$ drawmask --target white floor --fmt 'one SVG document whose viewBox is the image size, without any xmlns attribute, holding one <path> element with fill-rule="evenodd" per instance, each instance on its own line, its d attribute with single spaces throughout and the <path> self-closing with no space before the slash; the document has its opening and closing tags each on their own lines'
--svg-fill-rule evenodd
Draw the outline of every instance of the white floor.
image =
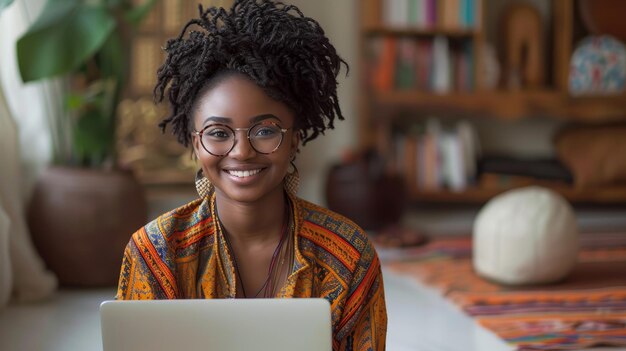
<svg viewBox="0 0 626 351">
<path fill-rule="evenodd" d="M 433 291 L 409 279 L 385 272 L 385 288 L 389 322 L 388 326 L 387 349 L 391 351 L 496 351 L 513 349 L 490 332 L 482 328 Z M 48 301 L 36 304 L 14 304 L 0 312 L 0 351 L 102 351 L 98 309 L 100 302 L 112 298 L 115 289 L 100 289 L 98 290 L 62 290 Z M 606 348 L 599 348 L 598 351 L 613 351 L 626 349 Z"/>
<path fill-rule="evenodd" d="M 0 312 L 0 350 L 5 351 L 91 351 L 102 350 L 100 328 L 100 323 L 98 311 L 100 302 L 112 298 L 115 293 L 114 288 L 94 290 L 62 290 L 50 299 L 44 302 L 33 304 L 15 304 Z"/>
<path fill-rule="evenodd" d="M 445 351 L 480 351 L 487 351 L 514 350 L 494 334 L 480 326 L 434 291 L 409 279 L 385 272 L 384 276 L 385 290 L 388 314 L 388 326 L 387 349 L 394 351 L 428 351 L 432 350 Z"/>
<path fill-rule="evenodd" d="M 469 319 L 434 293 L 404 278 L 385 273 L 385 283 L 389 322 L 388 329 L 388 350 L 487 350 L 494 351 L 511 349 L 492 334 L 479 327 Z M 66 351 L 70 350 L 93 351 L 102 350 L 98 309 L 100 302 L 112 298 L 114 289 L 103 289 L 99 290 L 62 290 L 47 302 L 31 305 L 12 305 L 4 311 L 0 312 L 0 350 L 7 351 L 44 351 Z"/>
</svg>

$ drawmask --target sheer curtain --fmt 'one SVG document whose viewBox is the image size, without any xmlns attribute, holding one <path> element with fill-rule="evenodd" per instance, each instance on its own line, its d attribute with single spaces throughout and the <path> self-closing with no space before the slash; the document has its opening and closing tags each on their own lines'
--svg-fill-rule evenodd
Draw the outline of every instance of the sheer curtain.
<svg viewBox="0 0 626 351">
<path fill-rule="evenodd" d="M 0 309 L 8 303 L 12 290 L 12 271 L 11 267 L 9 243 L 10 227 L 10 220 L 3 203 L 8 200 L 8 196 L 5 197 L 3 190 L 11 185 L 6 175 L 6 171 L 17 157 L 16 148 L 17 142 L 15 126 L 10 117 L 1 89 L 0 90 L 0 161 L 2 165 L 0 169 Z"/>
<path fill-rule="evenodd" d="M 54 139 L 51 126 L 55 125 L 53 118 L 58 117 L 62 100 L 58 82 L 35 83 L 23 84 L 17 66 L 15 54 L 15 46 L 17 41 L 44 6 L 45 0 L 17 0 L 0 14 L 0 158 L 1 162 L 0 171 L 0 307 L 11 295 L 18 300 L 29 301 L 43 298 L 51 294 L 56 288 L 56 279 L 50 272 L 46 271 L 45 266 L 32 244 L 25 217 L 25 208 L 32 189 L 39 174 L 51 162 Z"/>
</svg>

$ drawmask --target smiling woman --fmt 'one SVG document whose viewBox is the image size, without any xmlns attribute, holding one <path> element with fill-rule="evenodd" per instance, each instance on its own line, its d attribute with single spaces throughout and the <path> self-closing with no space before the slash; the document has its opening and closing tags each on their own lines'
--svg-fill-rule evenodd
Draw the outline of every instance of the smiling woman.
<svg viewBox="0 0 626 351">
<path fill-rule="evenodd" d="M 384 350 L 387 321 L 381 270 L 377 254 L 364 231 L 348 219 L 297 197 L 298 173 L 293 163 L 299 147 L 332 127 L 336 118 L 343 119 L 337 96 L 337 78 L 343 62 L 317 22 L 303 15 L 297 7 L 267 0 L 237 0 L 230 10 L 219 8 L 200 9 L 200 17 L 187 23 L 178 37 L 167 42 L 167 59 L 159 71 L 155 91 L 157 100 L 168 99 L 172 113 L 159 125 L 164 129 L 170 125 L 181 144 L 191 147 L 200 165 L 196 181 L 200 198 L 161 216 L 135 233 L 126 247 L 117 295 L 118 299 L 232 298 L 260 298 L 323 297 L 332 305 L 333 350 Z"/>
<path fill-rule="evenodd" d="M 194 134 L 193 147 L 205 175 L 214 185 L 221 198 L 243 202 L 254 202 L 272 198 L 281 204 L 283 195 L 282 183 L 290 163 L 295 157 L 300 137 L 293 127 L 295 119 L 287 105 L 271 98 L 251 80 L 238 73 L 233 73 L 198 98 L 191 121 L 197 130 L 203 129 L 202 135 Z M 224 124 L 215 124 L 216 119 Z"/>
</svg>

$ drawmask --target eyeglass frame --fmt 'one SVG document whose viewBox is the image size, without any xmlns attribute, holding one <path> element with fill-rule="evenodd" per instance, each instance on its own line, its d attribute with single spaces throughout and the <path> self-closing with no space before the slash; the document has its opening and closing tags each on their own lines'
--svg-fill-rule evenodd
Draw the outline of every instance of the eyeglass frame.
<svg viewBox="0 0 626 351">
<path fill-rule="evenodd" d="M 237 142 L 236 131 L 246 131 L 246 136 L 249 144 L 255 152 L 266 155 L 272 154 L 278 150 L 282 144 L 286 132 L 293 128 L 282 128 L 282 126 L 275 122 L 271 121 L 260 121 L 247 128 L 233 128 L 226 124 L 218 123 L 209 124 L 203 128 L 199 131 L 194 130 L 192 133 L 198 136 L 201 144 L 204 150 L 210 154 L 217 157 L 224 157 L 228 155 L 234 148 Z M 233 132 L 233 141 L 232 145 L 228 151 L 223 154 L 215 154 L 208 150 L 203 141 L 202 135 L 207 128 L 216 126 L 225 127 L 229 129 Z M 262 152 L 256 149 L 252 143 L 250 136 L 250 131 L 257 126 L 263 124 L 271 124 L 279 128 L 281 134 L 281 138 L 279 143 L 272 151 L 268 152 Z"/>
</svg>

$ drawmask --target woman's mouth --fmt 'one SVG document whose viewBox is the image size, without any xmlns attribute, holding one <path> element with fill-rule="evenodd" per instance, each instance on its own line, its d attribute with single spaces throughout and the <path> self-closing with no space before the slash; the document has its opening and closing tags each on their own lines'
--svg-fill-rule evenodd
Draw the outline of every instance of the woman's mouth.
<svg viewBox="0 0 626 351">
<path fill-rule="evenodd" d="M 244 178 L 249 177 L 255 175 L 259 173 L 264 169 L 260 168 L 259 169 L 243 170 L 226 170 L 224 171 L 230 175 L 240 178 Z"/>
</svg>

